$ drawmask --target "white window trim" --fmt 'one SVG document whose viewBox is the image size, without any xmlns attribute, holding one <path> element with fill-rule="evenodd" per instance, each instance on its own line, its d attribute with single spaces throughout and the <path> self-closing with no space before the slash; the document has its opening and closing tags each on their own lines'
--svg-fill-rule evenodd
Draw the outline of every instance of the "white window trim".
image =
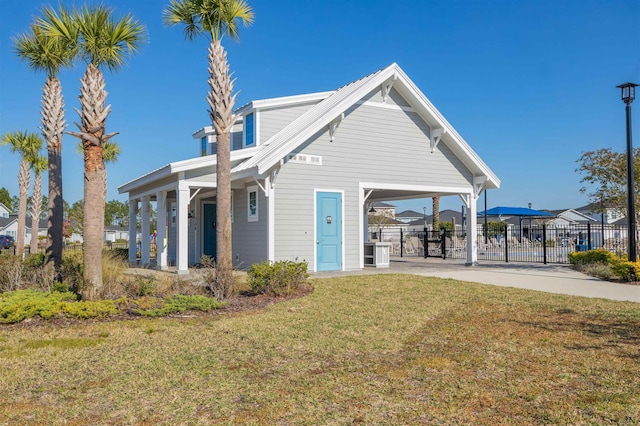
<svg viewBox="0 0 640 426">
<path fill-rule="evenodd" d="M 257 222 L 259 219 L 259 197 L 258 186 L 257 185 L 247 187 L 247 222 Z M 249 195 L 253 192 L 255 192 L 255 199 L 256 207 L 254 216 L 251 214 L 250 207 L 250 200 L 251 196 Z"/>
</svg>

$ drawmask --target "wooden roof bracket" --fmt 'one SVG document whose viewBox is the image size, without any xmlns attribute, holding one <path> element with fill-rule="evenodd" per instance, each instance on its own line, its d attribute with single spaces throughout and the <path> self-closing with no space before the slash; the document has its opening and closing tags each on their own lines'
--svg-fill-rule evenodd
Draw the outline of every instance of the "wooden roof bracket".
<svg viewBox="0 0 640 426">
<path fill-rule="evenodd" d="M 269 184 L 269 177 L 266 177 L 264 180 L 264 185 L 261 184 L 258 179 L 254 177 L 253 179 L 257 186 L 264 192 L 266 198 L 267 197 L 269 196 L 269 192 L 267 188 Z"/>
<path fill-rule="evenodd" d="M 442 137 L 446 132 L 443 128 L 434 128 L 430 130 L 430 137 L 429 135 L 430 141 L 431 152 L 432 154 L 435 150 Z"/>
<path fill-rule="evenodd" d="M 344 113 L 341 113 L 336 119 L 332 121 L 329 125 L 330 142 L 334 141 L 335 134 L 339 126 L 344 118 Z"/>
<path fill-rule="evenodd" d="M 382 94 L 383 103 L 386 103 L 388 95 L 389 95 L 391 88 L 392 90 L 393 84 L 397 78 L 397 76 L 394 72 L 394 75 L 388 80 L 383 83 L 381 88 Z"/>
</svg>

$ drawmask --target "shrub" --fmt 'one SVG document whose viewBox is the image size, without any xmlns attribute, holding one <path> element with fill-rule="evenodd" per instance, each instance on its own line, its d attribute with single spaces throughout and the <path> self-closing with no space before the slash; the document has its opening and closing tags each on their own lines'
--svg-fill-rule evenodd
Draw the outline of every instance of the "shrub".
<svg viewBox="0 0 640 426">
<path fill-rule="evenodd" d="M 61 270 L 64 282 L 70 290 L 78 294 L 81 292 L 83 285 L 83 277 L 84 269 L 81 251 L 66 251 L 63 255 Z"/>
<path fill-rule="evenodd" d="M 640 274 L 640 263 L 636 262 L 631 262 L 622 260 L 618 260 L 611 264 L 611 269 L 613 273 L 619 278 L 625 280 L 631 281 L 635 281 Z"/>
<path fill-rule="evenodd" d="M 51 318 L 60 312 L 62 302 L 67 301 L 75 301 L 77 296 L 70 292 L 62 293 L 57 292 L 49 293 L 41 292 L 33 290 L 18 290 L 6 293 L 0 296 L 0 323 L 12 323 L 19 322 L 27 318 L 38 316 L 45 319 Z"/>
<path fill-rule="evenodd" d="M 141 300 L 143 306 L 147 305 L 147 308 L 143 307 L 140 309 L 133 309 L 133 312 L 140 315 L 154 317 L 165 316 L 174 313 L 182 313 L 189 310 L 197 310 L 206 312 L 223 307 L 227 304 L 216 299 L 200 295 L 193 296 L 175 295 L 165 300 L 154 298 L 147 298 Z M 150 305 L 162 305 L 159 307 L 148 307 Z"/>
<path fill-rule="evenodd" d="M 607 250 L 599 249 L 595 250 L 591 250 L 580 252 L 573 252 L 568 254 L 570 264 L 581 265 L 590 264 L 594 263 L 598 263 L 609 264 L 617 260 L 616 256 L 612 253 Z"/>
<path fill-rule="evenodd" d="M 610 265 L 601 263 L 595 263 L 591 264 L 582 265 L 577 269 L 581 272 L 591 276 L 599 278 L 605 280 L 609 280 L 614 279 L 615 275 Z"/>
<path fill-rule="evenodd" d="M 252 265 L 248 272 L 248 278 L 247 282 L 253 293 L 262 294 L 268 293 L 276 296 L 293 293 L 299 286 L 305 282 L 308 277 L 307 269 L 308 265 L 306 261 L 298 262 L 284 260 L 273 263 L 268 262 L 264 262 Z"/>
</svg>

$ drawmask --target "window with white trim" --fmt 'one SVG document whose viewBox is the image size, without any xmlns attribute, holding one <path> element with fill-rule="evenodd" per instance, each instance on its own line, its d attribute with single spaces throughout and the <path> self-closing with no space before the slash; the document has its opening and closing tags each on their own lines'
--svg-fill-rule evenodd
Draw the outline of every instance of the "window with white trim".
<svg viewBox="0 0 640 426">
<path fill-rule="evenodd" d="M 255 145 L 255 117 L 253 113 L 249 113 L 244 118 L 244 146 L 247 147 Z"/>
<path fill-rule="evenodd" d="M 248 222 L 258 221 L 259 208 L 258 201 L 258 186 L 251 186 L 247 188 L 247 218 Z"/>
</svg>

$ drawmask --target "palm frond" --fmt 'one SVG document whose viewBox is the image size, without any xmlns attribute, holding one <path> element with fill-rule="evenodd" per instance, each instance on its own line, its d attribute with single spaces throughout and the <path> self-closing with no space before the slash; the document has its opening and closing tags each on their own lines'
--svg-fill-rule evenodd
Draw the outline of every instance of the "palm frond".
<svg viewBox="0 0 640 426">
<path fill-rule="evenodd" d="M 113 9 L 102 5 L 97 6 L 86 6 L 76 11 L 76 19 L 78 23 L 80 39 L 79 45 L 81 54 L 86 61 L 98 67 L 106 66 L 109 70 L 117 70 L 123 65 L 126 57 L 135 54 L 146 41 L 146 27 L 141 24 L 130 14 L 118 19 L 113 16 Z"/>
</svg>

